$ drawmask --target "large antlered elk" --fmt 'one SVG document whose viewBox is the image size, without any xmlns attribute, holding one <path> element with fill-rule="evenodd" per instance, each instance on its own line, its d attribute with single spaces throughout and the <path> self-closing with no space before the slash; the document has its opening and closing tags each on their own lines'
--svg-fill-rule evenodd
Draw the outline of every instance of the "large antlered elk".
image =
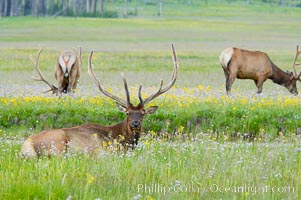
<svg viewBox="0 0 301 200">
<path fill-rule="evenodd" d="M 42 73 L 39 67 L 39 62 L 41 53 L 44 49 L 42 47 L 38 52 L 37 54 L 36 61 L 32 61 L 34 62 L 36 71 L 38 72 L 39 78 L 31 77 L 35 80 L 38 81 L 42 81 L 46 83 L 50 88 L 49 90 L 45 91 L 46 92 L 52 91 L 53 94 L 61 95 L 63 93 L 70 93 L 70 92 L 75 90 L 76 89 L 78 80 L 80 76 L 81 67 L 82 65 L 82 61 L 81 48 L 80 48 L 78 53 L 76 50 L 70 50 L 64 51 L 58 56 L 57 61 L 55 66 L 55 70 L 54 74 L 56 79 L 58 82 L 58 86 L 55 86 L 48 81 Z"/>
<path fill-rule="evenodd" d="M 142 122 L 145 115 L 154 113 L 157 110 L 158 106 L 153 106 L 145 108 L 147 104 L 157 97 L 166 92 L 175 84 L 177 78 L 178 68 L 178 63 L 174 47 L 172 44 L 174 68 L 171 80 L 164 88 L 162 79 L 159 87 L 160 88 L 144 100 L 141 93 L 142 88 L 141 84 L 138 91 L 139 104 L 136 106 L 131 103 L 126 79 L 123 77 L 124 88 L 126 95 L 126 100 L 123 99 L 109 92 L 105 89 L 97 78 L 92 67 L 92 59 L 93 51 L 90 52 L 88 63 L 88 70 L 89 74 L 95 83 L 100 92 L 111 99 L 115 100 L 120 110 L 126 114 L 126 119 L 118 124 L 109 126 L 105 126 L 97 124 L 85 124 L 70 128 L 65 128 L 53 130 L 46 130 L 34 135 L 30 136 L 24 143 L 21 151 L 23 156 L 30 158 L 39 157 L 42 155 L 60 155 L 68 151 L 77 151 L 91 153 L 95 153 L 104 148 L 104 144 L 118 142 L 120 149 L 126 150 L 134 148 L 137 144 L 141 134 Z"/>
<path fill-rule="evenodd" d="M 263 84 L 267 79 L 271 79 L 275 83 L 281 85 L 285 87 L 292 93 L 296 95 L 298 94 L 296 83 L 300 78 L 301 73 L 297 74 L 296 70 L 296 66 L 301 64 L 301 63 L 297 64 L 297 58 L 301 53 L 297 45 L 296 55 L 293 62 L 293 68 L 294 72 L 285 72 L 278 67 L 274 64 L 266 53 L 258 51 L 250 51 L 242 49 L 236 48 L 228 48 L 222 51 L 219 58 L 222 67 L 226 78 L 226 89 L 228 96 L 231 91 L 231 87 L 236 78 L 241 79 L 253 79 L 258 89 L 256 93 L 261 93 Z"/>
</svg>

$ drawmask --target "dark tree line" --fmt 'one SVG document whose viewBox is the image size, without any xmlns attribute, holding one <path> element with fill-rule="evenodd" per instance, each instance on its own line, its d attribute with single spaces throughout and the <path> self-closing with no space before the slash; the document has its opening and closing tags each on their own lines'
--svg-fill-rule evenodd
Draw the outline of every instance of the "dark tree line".
<svg viewBox="0 0 301 200">
<path fill-rule="evenodd" d="M 27 16 L 29 15 L 37 17 L 40 16 L 78 16 L 101 17 L 118 17 L 118 9 L 123 10 L 119 12 L 123 17 L 127 17 L 129 13 L 129 9 L 128 8 L 130 4 L 143 5 L 150 5 L 157 6 L 157 15 L 160 16 L 163 14 L 163 3 L 165 7 L 171 4 L 177 4 L 181 5 L 186 4 L 197 6 L 203 6 L 211 3 L 212 2 L 217 2 L 221 3 L 221 0 L 0 0 L 0 16 Z M 285 6 L 292 7 L 301 7 L 301 0 L 224 0 L 224 2 L 232 3 L 241 2 L 245 2 L 249 4 L 258 3 L 273 5 Z M 108 4 L 110 4 L 113 10 L 107 10 L 105 6 Z"/>
<path fill-rule="evenodd" d="M 37 16 L 51 16 L 55 15 L 72 16 L 79 16 L 83 15 L 88 14 L 92 16 L 98 14 L 104 14 L 105 10 L 105 0 L 0 0 L 0 16 L 24 16 L 28 15 Z"/>
<path fill-rule="evenodd" d="M 128 4 L 133 0 L 0 0 L 0 16 L 27 16 L 29 15 L 37 17 L 40 16 L 84 16 L 114 17 L 118 17 L 117 11 L 106 11 L 105 6 L 108 3 L 112 4 L 115 3 L 118 5 L 123 5 L 123 10 L 122 14 L 124 18 L 128 16 Z M 163 0 L 153 0 L 151 1 L 158 5 L 158 15 L 162 15 L 162 8 Z"/>
</svg>

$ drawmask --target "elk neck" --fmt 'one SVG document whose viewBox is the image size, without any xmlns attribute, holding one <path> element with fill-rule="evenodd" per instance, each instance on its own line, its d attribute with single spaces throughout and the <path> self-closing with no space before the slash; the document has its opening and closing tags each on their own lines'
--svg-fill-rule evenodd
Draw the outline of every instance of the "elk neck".
<svg viewBox="0 0 301 200">
<path fill-rule="evenodd" d="M 84 124 L 77 127 L 69 128 L 64 128 L 65 134 L 66 132 L 66 137 L 70 139 L 75 132 L 78 133 L 78 132 L 87 133 L 91 135 L 97 134 L 97 135 L 100 140 L 107 141 L 112 141 L 116 140 L 121 144 L 127 149 L 130 147 L 132 148 L 136 146 L 140 137 L 141 129 L 133 130 L 127 125 L 127 119 L 114 125 L 105 126 L 97 124 Z"/>
<path fill-rule="evenodd" d="M 141 132 L 141 127 L 135 129 L 130 126 L 130 122 L 128 118 L 128 117 L 122 122 L 122 134 L 124 137 L 124 141 L 121 141 L 122 144 L 128 146 L 132 147 L 132 148 L 136 146 L 137 145 L 140 138 Z"/>
<path fill-rule="evenodd" d="M 114 125 L 108 126 L 106 127 L 108 131 L 107 133 L 110 134 L 113 139 L 117 139 L 127 150 L 130 146 L 130 148 L 134 148 L 137 145 L 140 138 L 141 132 L 141 127 L 135 129 L 130 126 L 130 122 L 128 116 L 125 120 Z"/>
<path fill-rule="evenodd" d="M 275 83 L 281 85 L 283 85 L 290 81 L 290 74 L 286 72 L 285 72 L 278 67 L 273 63 L 271 61 L 271 64 L 273 72 L 271 76 L 268 78 L 270 79 Z"/>
</svg>

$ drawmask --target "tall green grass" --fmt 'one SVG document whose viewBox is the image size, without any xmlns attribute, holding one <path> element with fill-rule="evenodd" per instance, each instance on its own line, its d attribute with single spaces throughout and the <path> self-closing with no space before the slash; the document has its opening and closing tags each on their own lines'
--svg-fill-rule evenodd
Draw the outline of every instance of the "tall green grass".
<svg viewBox="0 0 301 200">
<path fill-rule="evenodd" d="M 256 142 L 252 143 L 244 142 L 229 142 L 219 143 L 210 139 L 205 134 L 199 134 L 192 138 L 187 138 L 179 136 L 174 140 L 155 137 L 148 135 L 144 137 L 134 152 L 130 152 L 126 155 L 113 153 L 90 157 L 83 155 L 66 155 L 66 157 L 49 159 L 31 160 L 19 159 L 19 144 L 14 142 L 9 135 L 2 136 L 0 142 L 1 147 L 0 156 L 0 195 L 1 199 L 176 199 L 290 199 L 298 199 L 300 195 L 300 154 L 299 150 L 300 137 L 288 142 L 281 139 L 270 143 Z"/>
</svg>

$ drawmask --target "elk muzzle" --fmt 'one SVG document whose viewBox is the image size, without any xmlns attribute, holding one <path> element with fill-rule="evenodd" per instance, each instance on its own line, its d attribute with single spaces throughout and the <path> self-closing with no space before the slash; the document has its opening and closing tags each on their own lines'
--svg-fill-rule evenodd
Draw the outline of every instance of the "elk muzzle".
<svg viewBox="0 0 301 200">
<path fill-rule="evenodd" d="M 128 125 L 130 129 L 135 130 L 140 130 L 142 125 L 143 115 L 136 113 L 134 114 L 133 112 L 132 115 L 127 116 L 129 117 L 128 120 Z"/>
<path fill-rule="evenodd" d="M 141 125 L 140 121 L 135 120 L 135 122 L 134 120 L 131 124 L 131 127 L 137 129 L 138 127 L 139 129 Z"/>
<path fill-rule="evenodd" d="M 67 78 L 68 76 L 69 78 L 69 73 L 68 72 L 69 71 L 65 72 L 64 76 Z"/>
<path fill-rule="evenodd" d="M 296 96 L 298 95 L 298 92 L 296 88 L 294 88 L 290 90 L 291 93 Z"/>
</svg>

